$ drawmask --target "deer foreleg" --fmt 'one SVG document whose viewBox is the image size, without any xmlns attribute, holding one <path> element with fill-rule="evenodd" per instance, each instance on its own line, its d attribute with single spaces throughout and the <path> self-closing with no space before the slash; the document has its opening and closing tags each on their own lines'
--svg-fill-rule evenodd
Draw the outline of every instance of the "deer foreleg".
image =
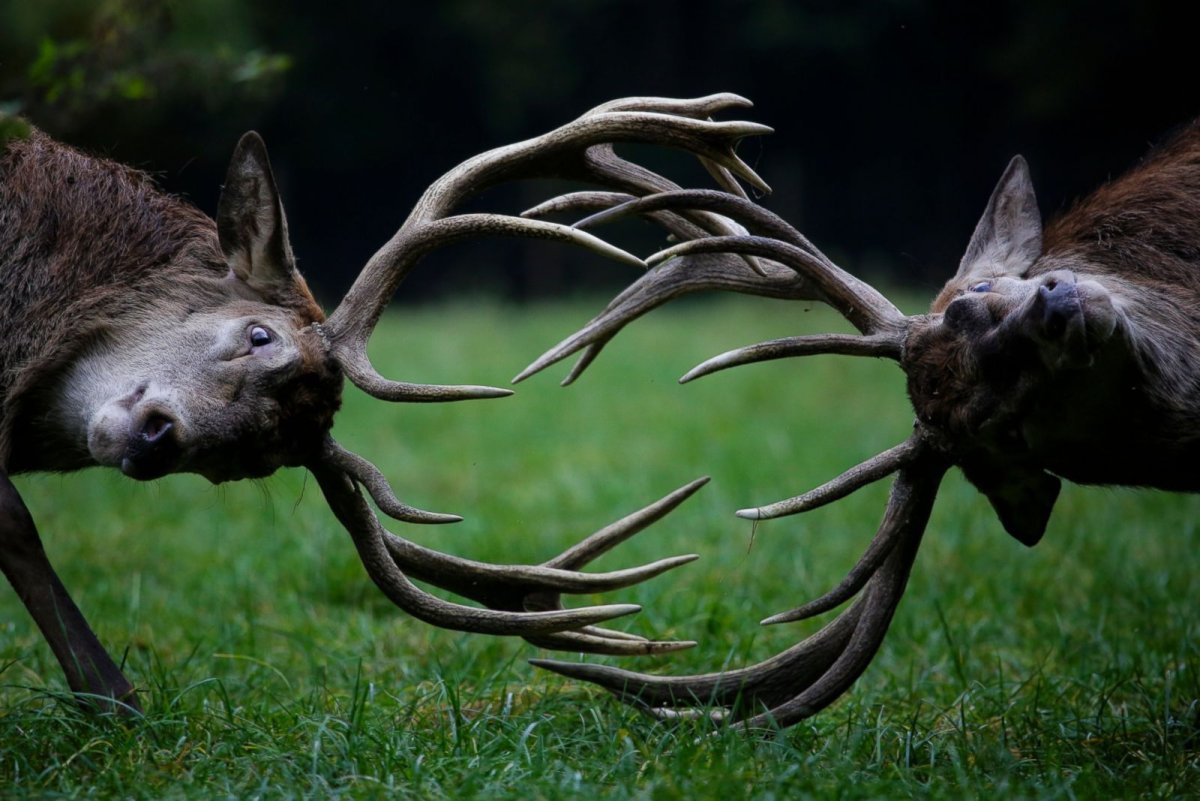
<svg viewBox="0 0 1200 801">
<path fill-rule="evenodd" d="M 121 709 L 138 709 L 135 689 L 108 654 L 71 598 L 49 561 L 32 518 L 22 499 L 4 471 L 0 470 L 0 569 L 6 576 L 38 626 L 64 671 L 69 687 L 89 705 Z"/>
</svg>

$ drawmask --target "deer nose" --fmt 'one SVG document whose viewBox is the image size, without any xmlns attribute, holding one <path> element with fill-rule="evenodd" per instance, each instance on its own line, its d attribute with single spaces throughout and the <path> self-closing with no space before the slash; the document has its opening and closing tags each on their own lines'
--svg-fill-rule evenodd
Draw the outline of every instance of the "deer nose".
<svg viewBox="0 0 1200 801">
<path fill-rule="evenodd" d="M 132 478 L 143 480 L 153 480 L 169 473 L 178 465 L 181 449 L 174 433 L 176 427 L 174 421 L 161 412 L 152 412 L 145 417 L 138 429 L 132 433 L 121 464 L 121 471 Z"/>
<path fill-rule="evenodd" d="M 1038 303 L 1041 308 L 1041 326 L 1043 335 L 1049 339 L 1060 339 L 1066 332 L 1070 321 L 1082 312 L 1075 283 L 1050 277 L 1038 289 Z"/>
</svg>

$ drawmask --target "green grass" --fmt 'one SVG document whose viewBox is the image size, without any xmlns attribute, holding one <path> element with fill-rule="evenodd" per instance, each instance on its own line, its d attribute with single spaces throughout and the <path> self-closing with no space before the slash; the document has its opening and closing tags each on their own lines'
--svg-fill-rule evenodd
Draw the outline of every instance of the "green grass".
<svg viewBox="0 0 1200 801">
<path fill-rule="evenodd" d="M 1030 551 L 1005 536 L 985 501 L 955 474 L 945 483 L 908 591 L 878 658 L 845 698 L 810 721 L 770 737 L 722 731 L 697 742 L 698 727 L 652 722 L 593 689 L 537 672 L 524 662 L 539 652 L 521 641 L 437 631 L 393 609 L 366 578 L 351 545 L 302 471 L 216 488 L 190 476 L 143 485 L 96 471 L 18 479 L 59 571 L 101 636 L 142 691 L 148 715 L 136 723 L 87 718 L 66 698 L 57 666 L 12 593 L 0 590 L 0 798 L 397 798 L 1056 798 L 1193 797 L 1200 789 L 1199 498 L 1068 486 L 1042 544 Z M 752 341 L 831 325 L 828 315 L 796 304 L 723 301 L 687 304 L 652 315 L 618 337 L 576 387 L 557 388 L 561 369 L 522 384 L 514 398 L 463 404 L 394 407 L 351 393 L 334 432 L 344 444 L 377 462 L 407 502 L 468 517 L 455 527 L 403 528 L 406 536 L 449 551 L 491 561 L 540 561 L 614 518 L 701 474 L 714 481 L 684 507 L 601 562 L 610 567 L 695 550 L 701 561 L 605 600 L 639 602 L 646 609 L 624 625 L 641 634 L 699 639 L 698 648 L 671 656 L 624 660 L 637 668 L 693 673 L 764 658 L 812 630 L 812 623 L 760 629 L 755 621 L 821 593 L 839 579 L 871 537 L 883 507 L 886 485 L 868 488 L 824 510 L 753 527 L 731 511 L 797 494 L 907 436 L 911 415 L 894 365 L 825 357 L 740 368 L 680 388 L 673 379 L 706 356 Z M 407 380 L 505 384 L 526 362 L 584 321 L 599 304 L 514 308 L 482 304 L 405 310 L 385 320 L 373 354 L 387 374 Z"/>
</svg>

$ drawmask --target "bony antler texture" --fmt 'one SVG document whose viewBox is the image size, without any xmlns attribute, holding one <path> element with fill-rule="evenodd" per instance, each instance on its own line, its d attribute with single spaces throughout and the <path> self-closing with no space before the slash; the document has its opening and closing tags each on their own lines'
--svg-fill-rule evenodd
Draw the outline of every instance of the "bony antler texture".
<svg viewBox="0 0 1200 801">
<path fill-rule="evenodd" d="M 722 94 L 691 100 L 632 98 L 608 103 L 545 135 L 475 156 L 444 175 L 427 190 L 396 234 L 370 259 L 340 305 L 318 329 L 331 355 L 351 382 L 378 399 L 405 402 L 434 402 L 505 396 L 509 390 L 474 386 L 435 386 L 392 381 L 379 374 L 366 356 L 366 344 L 387 302 L 409 271 L 430 251 L 461 240 L 485 236 L 516 236 L 567 242 L 644 269 L 643 261 L 578 228 L 523 216 L 454 212 L 465 199 L 497 184 L 518 179 L 560 178 L 598 185 L 603 191 L 579 194 L 551 205 L 569 210 L 678 188 L 671 181 L 615 155 L 613 144 L 636 142 L 681 149 L 698 157 L 723 186 L 736 186 L 734 175 L 765 191 L 767 186 L 734 154 L 738 140 L 770 129 L 751 122 L 713 122 L 709 115 L 750 105 L 736 95 Z M 386 531 L 367 500 L 368 495 L 385 515 L 404 522 L 447 523 L 458 518 L 418 510 L 399 501 L 378 468 L 329 439 L 319 457 L 309 465 L 337 517 L 352 535 L 368 573 L 394 603 L 427 622 L 464 631 L 519 635 L 543 647 L 604 654 L 649 654 L 689 647 L 689 641 L 654 642 L 595 624 L 637 611 L 636 605 L 615 605 L 566 610 L 561 604 L 561 594 L 589 594 L 628 587 L 697 558 L 693 555 L 677 556 L 630 569 L 592 574 L 578 572 L 588 563 L 669 512 L 706 482 L 702 478 L 588 537 L 555 558 L 536 566 L 482 564 L 424 548 Z M 692 230 L 727 234 L 741 231 L 721 217 L 696 210 L 678 216 Z M 482 608 L 446 602 L 418 588 L 411 579 L 422 580 L 482 604 Z"/>
<path fill-rule="evenodd" d="M 791 499 L 737 512 L 740 517 L 757 520 L 798 513 L 831 503 L 872 482 L 896 474 L 882 523 L 866 551 L 844 580 L 826 594 L 795 609 L 768 617 L 765 625 L 806 619 L 838 607 L 858 595 L 858 601 L 818 632 L 772 659 L 749 667 L 696 676 L 662 677 L 597 665 L 536 659 L 536 665 L 603 686 L 624 700 L 662 717 L 704 714 L 745 727 L 792 725 L 831 704 L 861 675 L 877 651 L 903 593 L 941 480 L 951 461 L 930 443 L 920 424 L 909 439 L 814 490 Z M 518 381 L 582 350 L 584 355 L 564 383 L 576 380 L 599 349 L 628 323 L 667 300 L 694 291 L 717 289 L 781 298 L 822 301 L 840 312 L 860 333 L 794 337 L 762 343 L 714 357 L 683 376 L 681 383 L 737 365 L 795 356 L 834 354 L 884 357 L 900 362 L 911 319 L 873 288 L 838 267 L 792 226 L 739 193 L 704 190 L 670 190 L 639 198 L 587 196 L 574 205 L 593 213 L 576 224 L 587 228 L 630 215 L 642 215 L 661 223 L 679 242 L 647 259 L 648 271 L 583 328 L 536 360 L 517 377 Z M 720 224 L 696 225 L 690 220 L 697 212 L 716 216 Z M 572 205 L 569 197 L 544 205 L 548 209 Z"/>
</svg>

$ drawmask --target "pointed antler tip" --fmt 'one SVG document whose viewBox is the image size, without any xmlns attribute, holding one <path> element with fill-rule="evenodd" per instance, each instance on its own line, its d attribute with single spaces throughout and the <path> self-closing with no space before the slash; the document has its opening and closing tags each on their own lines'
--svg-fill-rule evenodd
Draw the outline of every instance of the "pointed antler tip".
<svg viewBox="0 0 1200 801">
<path fill-rule="evenodd" d="M 770 616 L 760 621 L 760 625 L 767 626 L 776 625 L 793 621 L 799 618 L 792 616 L 792 612 L 788 611 Z"/>
<path fill-rule="evenodd" d="M 656 655 L 681 651 L 690 649 L 698 646 L 698 641 L 666 641 L 649 643 L 646 651 L 646 655 Z"/>
<path fill-rule="evenodd" d="M 610 612 L 608 619 L 636 614 L 642 612 L 643 606 L 636 604 L 611 604 L 596 608 L 602 608 Z"/>
<path fill-rule="evenodd" d="M 736 516 L 743 519 L 754 520 L 758 520 L 763 519 L 761 509 L 757 508 L 738 509 L 735 513 Z"/>
<path fill-rule="evenodd" d="M 702 97 L 696 99 L 699 101 L 719 101 L 734 106 L 753 107 L 753 102 L 738 93 L 730 92 L 718 92 Z"/>
</svg>

